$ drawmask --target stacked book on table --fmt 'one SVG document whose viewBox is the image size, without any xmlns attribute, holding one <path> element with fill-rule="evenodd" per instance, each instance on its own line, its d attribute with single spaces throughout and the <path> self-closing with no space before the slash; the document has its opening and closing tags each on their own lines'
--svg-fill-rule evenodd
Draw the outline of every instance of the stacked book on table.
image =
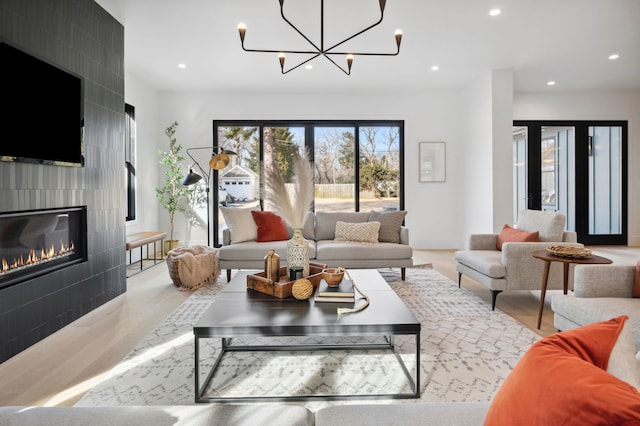
<svg viewBox="0 0 640 426">
<path fill-rule="evenodd" d="M 337 287 L 329 287 L 327 283 L 324 279 L 318 284 L 314 298 L 315 302 L 351 303 L 355 303 L 355 295 L 353 283 L 349 280 L 343 279 Z"/>
</svg>

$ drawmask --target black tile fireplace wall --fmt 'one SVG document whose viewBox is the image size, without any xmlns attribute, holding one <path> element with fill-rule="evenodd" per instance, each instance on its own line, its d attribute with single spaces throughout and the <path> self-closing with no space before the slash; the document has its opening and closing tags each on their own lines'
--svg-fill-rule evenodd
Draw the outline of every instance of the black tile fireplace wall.
<svg viewBox="0 0 640 426">
<path fill-rule="evenodd" d="M 79 75 L 84 78 L 85 146 L 85 167 L 80 168 L 5 162 L 0 162 L 0 212 L 87 205 L 88 261 L 0 290 L 0 362 L 9 358 L 73 321 L 126 291 L 125 264 L 125 233 L 124 130 L 124 27 L 92 0 L 1 0 L 0 5 L 0 38 L 20 48 Z M 38 125 L 38 114 L 47 114 L 35 105 L 32 111 L 34 127 Z M 24 141 L 4 141 L 0 131 L 0 143 L 29 143 L 27 128 Z M 55 129 L 52 129 L 52 143 L 55 143 Z"/>
</svg>

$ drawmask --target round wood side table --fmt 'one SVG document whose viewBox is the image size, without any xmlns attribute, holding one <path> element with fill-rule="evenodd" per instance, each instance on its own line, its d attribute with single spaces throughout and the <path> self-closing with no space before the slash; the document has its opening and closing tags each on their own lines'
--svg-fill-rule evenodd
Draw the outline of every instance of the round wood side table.
<svg viewBox="0 0 640 426">
<path fill-rule="evenodd" d="M 611 264 L 612 260 L 596 255 L 580 258 L 556 256 L 545 250 L 537 250 L 532 252 L 531 251 L 532 256 L 545 262 L 541 288 L 540 304 L 537 324 L 537 328 L 540 329 L 542 316 L 543 312 L 547 285 L 551 262 L 563 262 L 563 291 L 566 296 L 568 289 L 568 276 L 570 264 Z"/>
</svg>

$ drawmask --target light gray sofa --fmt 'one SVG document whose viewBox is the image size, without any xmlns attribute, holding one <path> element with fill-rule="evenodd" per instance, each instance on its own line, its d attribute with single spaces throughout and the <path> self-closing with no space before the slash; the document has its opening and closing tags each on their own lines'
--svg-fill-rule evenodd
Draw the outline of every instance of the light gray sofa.
<svg viewBox="0 0 640 426">
<path fill-rule="evenodd" d="M 353 426 L 388 425 L 458 425 L 462 426 L 483 425 L 490 402 L 460 402 L 458 403 L 411 403 L 342 405 L 324 408 L 314 413 L 302 406 L 283 404 L 246 404 L 242 405 L 220 404 L 208 404 L 185 406 L 127 406 L 105 407 L 0 407 L 0 423 L 4 426 L 47 426 L 51 425 L 80 426 L 112 426 L 129 425 L 133 426 L 220 425 L 248 426 L 269 425 L 345 425 Z"/>
<path fill-rule="evenodd" d="M 405 268 L 413 266 L 412 249 L 409 243 L 409 232 L 407 227 L 397 225 L 397 242 L 361 243 L 335 240 L 336 221 L 358 223 L 370 221 L 385 221 L 385 217 L 398 219 L 398 216 L 404 217 L 404 212 L 388 212 L 388 217 L 382 212 L 318 212 L 309 214 L 303 229 L 303 235 L 310 242 L 310 260 L 325 264 L 329 267 L 342 267 L 355 269 L 388 267 L 401 269 L 402 279 L 405 279 Z M 286 265 L 287 241 L 258 242 L 254 240 L 232 243 L 233 237 L 229 229 L 223 229 L 223 246 L 219 248 L 220 269 L 227 269 L 227 280 L 230 280 L 232 269 L 262 269 L 264 265 L 264 256 L 272 248 L 280 257 L 282 266 Z"/>
<path fill-rule="evenodd" d="M 635 279 L 635 266 L 631 266 L 610 264 L 611 265 L 576 265 L 574 272 L 574 294 L 554 296 L 552 300 L 552 309 L 554 313 L 554 326 L 559 330 L 566 330 L 623 315 L 627 315 L 636 341 L 636 347 L 640 352 L 640 298 L 632 298 L 632 290 Z"/>
<path fill-rule="evenodd" d="M 503 291 L 522 290 L 540 290 L 544 268 L 544 262 L 531 256 L 532 251 L 545 249 L 548 245 L 566 245 L 583 247 L 577 241 L 577 233 L 564 230 L 566 218 L 562 213 L 531 210 L 525 210 L 520 213 L 517 225 L 518 229 L 530 232 L 539 231 L 539 242 L 507 242 L 502 245 L 502 250 L 497 249 L 498 234 L 474 234 L 470 236 L 468 250 L 455 251 L 456 267 L 458 274 L 458 283 L 460 287 L 463 274 L 485 286 L 490 290 L 492 297 L 492 309 L 495 309 L 497 295 Z M 548 280 L 548 289 L 563 289 L 563 268 L 559 262 L 552 262 Z"/>
</svg>

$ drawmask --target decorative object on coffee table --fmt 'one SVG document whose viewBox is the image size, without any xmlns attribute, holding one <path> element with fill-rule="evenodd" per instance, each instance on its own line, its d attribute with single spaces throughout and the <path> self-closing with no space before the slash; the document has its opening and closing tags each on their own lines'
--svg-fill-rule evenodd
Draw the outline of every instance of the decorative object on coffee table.
<svg viewBox="0 0 640 426">
<path fill-rule="evenodd" d="M 280 281 L 272 281 L 267 279 L 264 272 L 260 272 L 247 275 L 246 280 L 246 288 L 259 292 L 281 299 L 286 298 L 290 298 L 293 294 L 293 284 L 298 279 L 290 280 L 287 267 L 280 267 Z M 326 266 L 326 264 L 310 262 L 310 275 L 304 278 L 311 282 L 314 289 L 322 279 L 322 271 Z"/>
<path fill-rule="evenodd" d="M 342 281 L 344 276 L 344 268 L 339 267 L 337 268 L 326 268 L 322 271 L 323 273 L 323 278 L 326 282 L 329 287 L 338 287 Z"/>
<path fill-rule="evenodd" d="M 351 282 L 355 290 L 361 295 L 365 302 L 354 308 L 338 308 L 336 313 L 340 316 L 341 315 L 360 312 L 368 307 L 370 303 L 370 298 L 357 287 L 355 280 L 351 276 L 348 270 L 344 270 L 348 278 Z"/>
<path fill-rule="evenodd" d="M 269 250 L 267 254 L 264 259 L 265 264 L 264 268 L 265 276 L 268 280 L 273 281 L 279 281 L 280 277 L 280 256 L 276 254 L 274 250 Z"/>
<path fill-rule="evenodd" d="M 298 270 L 302 269 L 304 277 L 309 275 L 309 243 L 303 236 L 301 228 L 295 228 L 293 236 L 287 243 L 287 261 L 290 270 Z"/>
<path fill-rule="evenodd" d="M 356 299 L 356 295 L 353 283 L 349 280 L 342 280 L 338 286 L 331 288 L 325 280 L 321 280 L 316 290 L 314 297 L 314 301 L 317 303 L 340 303 L 353 305 Z"/>
<path fill-rule="evenodd" d="M 294 233 L 287 246 L 287 261 L 289 269 L 297 269 L 302 268 L 304 277 L 309 276 L 309 245 L 302 233 L 305 218 L 311 206 L 313 199 L 313 170 L 306 151 L 301 154 L 297 153 L 293 161 L 294 173 L 292 179 L 293 188 L 291 195 L 286 187 L 283 175 L 275 163 L 267 165 L 265 176 L 266 193 L 269 200 L 278 214 L 294 229 Z"/>
<path fill-rule="evenodd" d="M 313 293 L 314 286 L 308 279 L 304 278 L 295 281 L 292 286 L 292 294 L 296 299 L 301 300 L 306 300 L 310 298 Z"/>
</svg>

